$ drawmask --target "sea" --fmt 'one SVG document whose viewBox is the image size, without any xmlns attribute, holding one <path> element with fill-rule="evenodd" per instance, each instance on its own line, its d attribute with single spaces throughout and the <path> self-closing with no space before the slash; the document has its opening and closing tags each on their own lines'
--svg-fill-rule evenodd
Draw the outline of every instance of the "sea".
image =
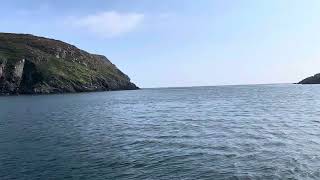
<svg viewBox="0 0 320 180">
<path fill-rule="evenodd" d="M 211 180 L 290 179 L 320 179 L 320 85 L 275 84 L 277 85 L 254 85 L 199 87 L 140 89 L 142 90 L 50 95 L 24 96 L 0 96 L 0 180 L 73 179 L 84 179 L 103 180 L 107 179 L 132 180 L 181 180 L 194 180 L 199 179 Z"/>
</svg>

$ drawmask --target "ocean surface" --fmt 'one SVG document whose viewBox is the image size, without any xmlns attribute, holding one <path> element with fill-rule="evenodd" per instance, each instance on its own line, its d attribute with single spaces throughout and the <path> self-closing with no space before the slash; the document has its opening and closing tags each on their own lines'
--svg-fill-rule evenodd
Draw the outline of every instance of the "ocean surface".
<svg viewBox="0 0 320 180">
<path fill-rule="evenodd" d="M 260 85 L 178 88 L 148 89 L 133 91 L 123 91 L 56 95 L 0 97 L 0 179 L 34 180 L 39 179 L 134 179 L 214 179 L 320 179 L 320 85 Z"/>
</svg>

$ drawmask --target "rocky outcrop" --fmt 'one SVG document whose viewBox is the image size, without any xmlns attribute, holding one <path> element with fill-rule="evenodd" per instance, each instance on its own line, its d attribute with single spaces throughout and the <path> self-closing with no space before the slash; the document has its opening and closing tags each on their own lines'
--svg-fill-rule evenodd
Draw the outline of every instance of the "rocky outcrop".
<svg viewBox="0 0 320 180">
<path fill-rule="evenodd" d="M 21 34 L 0 33 L 0 94 L 44 94 L 53 93 L 76 92 L 104 91 L 119 90 L 128 90 L 139 89 L 136 85 L 131 82 L 129 77 L 122 72 L 104 56 L 100 55 L 91 54 L 72 45 L 59 41 L 31 35 Z"/>
<path fill-rule="evenodd" d="M 298 84 L 320 84 L 320 74 L 316 74 L 316 75 L 309 77 L 299 82 Z"/>
</svg>

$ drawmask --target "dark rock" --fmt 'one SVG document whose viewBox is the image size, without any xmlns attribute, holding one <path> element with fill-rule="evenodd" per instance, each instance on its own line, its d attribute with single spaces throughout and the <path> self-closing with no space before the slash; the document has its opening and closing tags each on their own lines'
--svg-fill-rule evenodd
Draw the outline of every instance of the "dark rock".
<svg viewBox="0 0 320 180">
<path fill-rule="evenodd" d="M 72 45 L 56 40 L 24 34 L 20 34 L 0 33 L 0 94 L 45 94 L 54 93 L 77 92 L 103 91 L 120 90 L 133 90 L 139 88 L 131 82 L 129 77 L 122 72 L 104 56 L 100 55 L 91 54 Z"/>
<path fill-rule="evenodd" d="M 320 74 L 316 74 L 316 75 L 309 77 L 299 82 L 298 84 L 320 84 Z"/>
</svg>

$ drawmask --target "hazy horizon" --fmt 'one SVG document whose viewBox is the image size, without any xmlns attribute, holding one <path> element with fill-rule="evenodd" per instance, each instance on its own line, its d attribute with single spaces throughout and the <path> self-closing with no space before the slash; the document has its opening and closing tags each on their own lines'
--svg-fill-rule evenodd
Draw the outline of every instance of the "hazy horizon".
<svg viewBox="0 0 320 180">
<path fill-rule="evenodd" d="M 31 0 L 33 1 L 23 1 L 3 2 L 0 8 L 2 15 L 0 23 L 0 31 L 11 33 L 25 33 L 57 39 L 74 45 L 89 52 L 105 55 L 125 73 L 141 88 L 170 87 L 209 86 L 226 85 L 261 84 L 295 83 L 307 77 L 320 72 L 317 68 L 320 64 L 318 51 L 320 44 L 318 32 L 320 28 L 320 1 L 313 0 L 307 1 L 297 0 L 293 1 L 285 0 L 256 1 L 248 0 L 230 1 L 206 0 L 194 1 L 190 0 L 162 1 L 152 1 L 142 0 L 137 3 L 127 0 L 120 1 L 110 0 L 101 2 L 97 0 L 77 2 L 73 0 L 69 1 Z"/>
</svg>

